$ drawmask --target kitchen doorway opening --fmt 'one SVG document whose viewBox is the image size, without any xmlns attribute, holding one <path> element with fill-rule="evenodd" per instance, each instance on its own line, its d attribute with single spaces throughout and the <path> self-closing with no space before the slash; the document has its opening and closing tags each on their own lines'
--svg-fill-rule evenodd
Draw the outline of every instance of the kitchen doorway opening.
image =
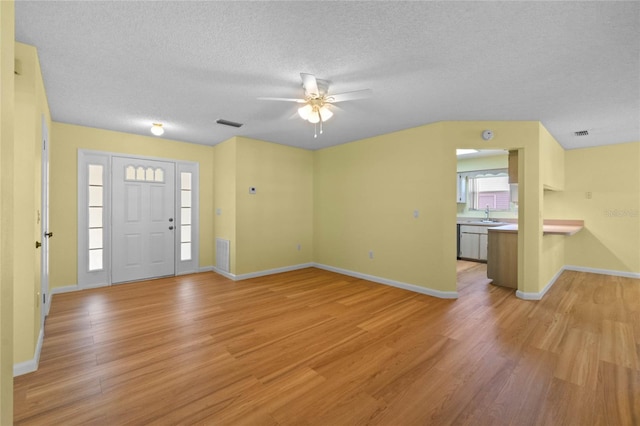
<svg viewBox="0 0 640 426">
<path fill-rule="evenodd" d="M 492 263 L 489 247 L 489 229 L 504 226 L 514 227 L 518 239 L 523 236 L 518 231 L 519 211 L 521 204 L 521 196 L 518 183 L 522 178 L 517 166 L 517 153 L 515 164 L 512 157 L 513 151 L 524 154 L 523 149 L 509 150 L 490 147 L 487 150 L 456 149 L 456 274 L 457 278 L 456 287 L 461 296 L 477 290 L 486 291 L 496 286 L 486 287 L 493 281 L 491 274 L 492 268 L 487 268 L 488 263 L 495 267 L 495 255 Z M 517 289 L 517 274 L 512 285 Z"/>
</svg>

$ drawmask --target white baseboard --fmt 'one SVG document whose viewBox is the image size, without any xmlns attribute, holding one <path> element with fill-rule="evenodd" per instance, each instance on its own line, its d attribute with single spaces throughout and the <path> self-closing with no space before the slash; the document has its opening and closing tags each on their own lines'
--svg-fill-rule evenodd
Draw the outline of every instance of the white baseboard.
<svg viewBox="0 0 640 426">
<path fill-rule="evenodd" d="M 314 263 L 305 263 L 301 264 L 259 271 L 243 274 L 236 275 L 221 270 L 216 267 L 212 267 L 213 271 L 230 279 L 234 281 L 239 281 L 254 278 L 270 275 L 297 270 L 316 266 Z"/>
<path fill-rule="evenodd" d="M 361 273 L 353 271 L 321 264 L 314 263 L 313 266 L 322 269 L 370 281 L 403 289 L 422 294 L 445 299 L 457 299 L 459 296 L 457 291 L 453 292 L 446 292 L 397 281 Z"/>
<path fill-rule="evenodd" d="M 212 268 L 213 272 L 214 272 L 227 278 L 234 281 L 236 280 L 236 275 L 227 272 L 219 269 L 217 267 L 213 266 Z"/>
<path fill-rule="evenodd" d="M 582 272 L 615 276 L 640 279 L 640 273 L 622 271 L 603 269 L 586 267 L 570 265 L 564 265 L 563 270 Z"/>
<path fill-rule="evenodd" d="M 238 281 L 285 272 L 297 270 L 310 267 L 314 267 L 354 277 L 411 291 L 440 298 L 450 299 L 454 299 L 458 298 L 458 292 L 445 292 L 423 287 L 388 279 L 344 269 L 311 262 L 297 265 L 260 271 L 244 274 L 237 275 L 226 272 L 213 267 L 213 271 L 234 281 Z"/>
<path fill-rule="evenodd" d="M 215 271 L 215 270 L 214 266 L 205 266 L 203 267 L 199 267 L 198 270 L 199 273 L 207 272 L 211 272 Z"/>
<path fill-rule="evenodd" d="M 69 285 L 67 286 L 51 288 L 50 291 L 50 295 L 72 292 L 81 290 L 81 288 L 77 285 Z"/>
<path fill-rule="evenodd" d="M 91 284 L 84 286 L 78 286 L 78 290 L 86 290 L 100 288 L 109 287 L 113 285 L 112 283 L 99 283 L 95 284 Z"/>
<path fill-rule="evenodd" d="M 277 268 L 266 270 L 243 274 L 235 275 L 234 279 L 238 281 L 248 279 L 271 275 L 280 273 L 293 271 L 306 268 L 312 267 L 316 264 L 312 263 L 306 263 L 284 267 Z"/>
<path fill-rule="evenodd" d="M 516 291 L 516 297 L 525 300 L 541 300 L 553 285 L 563 272 L 566 269 L 563 266 L 552 278 L 543 289 L 539 292 L 534 293 L 532 292 L 523 292 L 519 290 Z"/>
<path fill-rule="evenodd" d="M 613 276 L 617 276 L 629 278 L 640 279 L 640 273 L 612 270 L 594 268 L 570 265 L 564 265 L 554 276 L 543 289 L 542 291 L 536 293 L 516 291 L 516 297 L 526 300 L 541 300 L 542 298 L 548 291 L 564 271 L 572 271 L 606 275 Z"/>
<path fill-rule="evenodd" d="M 42 347 L 44 335 L 44 330 L 45 329 L 41 328 L 38 337 L 33 359 L 15 364 L 14 363 L 13 370 L 13 375 L 14 377 L 22 375 L 36 371 L 38 368 L 40 355 Z"/>
</svg>

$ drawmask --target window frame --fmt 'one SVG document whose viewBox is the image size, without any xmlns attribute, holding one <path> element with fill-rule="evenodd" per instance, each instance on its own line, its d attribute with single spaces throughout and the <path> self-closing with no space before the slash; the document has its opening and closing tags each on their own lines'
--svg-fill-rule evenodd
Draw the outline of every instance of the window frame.
<svg viewBox="0 0 640 426">
<path fill-rule="evenodd" d="M 480 206 L 476 206 L 475 197 L 477 197 L 477 192 L 473 190 L 476 186 L 470 181 L 477 179 L 497 177 L 507 177 L 507 192 L 509 195 L 509 208 L 505 209 L 500 209 L 490 208 L 490 212 L 513 212 L 513 207 L 511 201 L 511 191 L 512 189 L 508 182 L 508 168 L 501 168 L 499 169 L 493 169 L 481 170 L 459 173 L 464 177 L 467 182 L 467 209 L 470 211 L 485 211 L 485 208 L 481 208 Z"/>
</svg>

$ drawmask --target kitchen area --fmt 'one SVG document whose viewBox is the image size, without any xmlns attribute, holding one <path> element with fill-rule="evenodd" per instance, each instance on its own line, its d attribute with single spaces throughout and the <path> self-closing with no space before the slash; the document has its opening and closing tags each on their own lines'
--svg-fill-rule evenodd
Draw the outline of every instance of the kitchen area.
<svg viewBox="0 0 640 426">
<path fill-rule="evenodd" d="M 499 264 L 508 268 L 510 273 L 515 271 L 515 279 L 505 277 L 496 281 L 494 271 L 497 265 L 496 258 L 498 254 L 495 241 L 491 245 L 493 250 L 490 256 L 489 239 L 495 240 L 495 235 L 491 230 L 510 225 L 517 227 L 518 215 L 517 151 L 489 150 L 457 150 L 458 162 L 456 181 L 457 213 L 457 260 L 462 261 L 472 261 L 486 264 L 487 278 L 492 279 L 494 284 L 517 288 L 517 251 L 505 251 L 504 255 L 515 253 L 514 259 L 501 258 Z M 517 231 L 512 234 L 517 250 Z"/>
<path fill-rule="evenodd" d="M 482 270 L 479 283 L 491 282 L 491 284 L 516 290 L 518 285 L 518 150 L 457 150 L 458 157 L 456 182 L 457 212 L 457 258 L 459 264 L 475 263 L 486 269 L 486 278 Z M 580 231 L 584 224 L 582 220 L 545 220 L 543 222 L 543 235 L 559 235 L 570 236 Z"/>
</svg>

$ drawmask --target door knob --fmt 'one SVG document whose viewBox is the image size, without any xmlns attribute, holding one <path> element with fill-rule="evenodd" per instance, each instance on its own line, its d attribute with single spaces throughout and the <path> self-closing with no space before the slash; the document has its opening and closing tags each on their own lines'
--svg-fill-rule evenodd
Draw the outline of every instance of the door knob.
<svg viewBox="0 0 640 426">
<path fill-rule="evenodd" d="M 54 235 L 53 234 L 52 232 L 47 232 L 49 233 L 45 233 L 44 236 L 48 238 L 50 238 Z"/>
<path fill-rule="evenodd" d="M 36 241 L 35 244 L 36 249 L 40 248 L 42 245 L 39 241 Z"/>
<path fill-rule="evenodd" d="M 169 226 L 169 230 L 173 230 L 175 228 L 173 226 Z"/>
<path fill-rule="evenodd" d="M 169 222 L 173 222 L 174 219 L 173 218 L 169 218 Z"/>
</svg>

